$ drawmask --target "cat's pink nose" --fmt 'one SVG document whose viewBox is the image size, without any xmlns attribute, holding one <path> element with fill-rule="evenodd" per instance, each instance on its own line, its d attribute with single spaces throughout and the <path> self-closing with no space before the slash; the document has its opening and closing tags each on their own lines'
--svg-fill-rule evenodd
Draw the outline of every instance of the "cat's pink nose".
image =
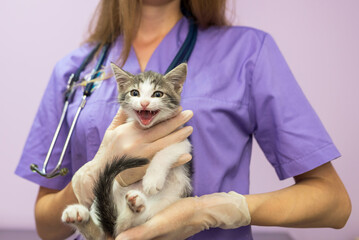
<svg viewBox="0 0 359 240">
<path fill-rule="evenodd" d="M 146 110 L 146 108 L 149 104 L 150 102 L 146 100 L 142 100 L 140 103 L 144 110 L 145 108 Z"/>
</svg>

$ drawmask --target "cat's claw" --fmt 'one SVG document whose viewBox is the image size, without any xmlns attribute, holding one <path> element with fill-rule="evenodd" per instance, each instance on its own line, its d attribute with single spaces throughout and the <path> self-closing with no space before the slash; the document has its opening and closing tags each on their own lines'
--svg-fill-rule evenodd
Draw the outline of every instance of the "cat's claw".
<svg viewBox="0 0 359 240">
<path fill-rule="evenodd" d="M 84 206 L 79 204 L 75 204 L 69 206 L 63 211 L 61 219 L 63 223 L 74 224 L 85 223 L 89 220 L 90 214 L 89 210 Z"/>
<path fill-rule="evenodd" d="M 140 213 L 144 211 L 145 209 L 145 197 L 141 192 L 134 190 L 130 190 L 126 195 L 125 197 L 128 205 L 131 210 L 135 213 Z"/>
</svg>

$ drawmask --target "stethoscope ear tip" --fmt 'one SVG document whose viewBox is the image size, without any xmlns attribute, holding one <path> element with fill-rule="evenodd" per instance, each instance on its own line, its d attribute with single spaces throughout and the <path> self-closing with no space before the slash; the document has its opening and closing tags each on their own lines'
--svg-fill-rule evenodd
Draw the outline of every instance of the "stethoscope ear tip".
<svg viewBox="0 0 359 240">
<path fill-rule="evenodd" d="M 31 164 L 30 167 L 31 171 L 39 174 L 44 177 L 48 178 L 52 178 L 58 176 L 58 175 L 63 176 L 64 176 L 69 172 L 68 168 L 63 168 L 58 171 L 56 171 L 56 168 L 53 172 L 49 173 L 46 173 L 46 170 L 41 171 L 38 169 L 38 165 L 34 164 Z"/>
<path fill-rule="evenodd" d="M 31 171 L 34 172 L 38 172 L 38 165 L 35 164 L 31 164 L 30 167 Z"/>
<path fill-rule="evenodd" d="M 61 169 L 60 169 L 59 173 L 61 176 L 65 176 L 69 171 L 68 168 L 63 168 Z"/>
</svg>

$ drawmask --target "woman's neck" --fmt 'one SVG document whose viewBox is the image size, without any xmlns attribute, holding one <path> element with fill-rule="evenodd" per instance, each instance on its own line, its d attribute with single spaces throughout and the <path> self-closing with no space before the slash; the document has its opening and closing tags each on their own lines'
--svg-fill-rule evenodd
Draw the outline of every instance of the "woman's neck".
<svg viewBox="0 0 359 240">
<path fill-rule="evenodd" d="M 144 1 L 142 8 L 141 20 L 138 31 L 134 40 L 133 45 L 142 71 L 144 70 L 152 54 L 156 48 L 162 40 L 166 35 L 181 18 L 182 14 L 180 10 L 180 0 L 175 0 L 162 4 L 149 4 Z"/>
</svg>

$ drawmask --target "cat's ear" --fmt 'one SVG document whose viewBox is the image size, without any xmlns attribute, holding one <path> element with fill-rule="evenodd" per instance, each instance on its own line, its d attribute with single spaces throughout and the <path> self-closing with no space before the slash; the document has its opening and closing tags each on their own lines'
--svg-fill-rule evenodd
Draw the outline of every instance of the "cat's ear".
<svg viewBox="0 0 359 240">
<path fill-rule="evenodd" d="M 186 78 L 187 74 L 187 65 L 186 63 L 182 63 L 169 72 L 164 76 L 165 79 L 170 81 L 173 85 L 176 92 L 180 93 L 182 91 L 182 87 Z"/>
<path fill-rule="evenodd" d="M 133 77 L 133 75 L 122 69 L 115 64 L 111 62 L 111 67 L 118 85 L 120 91 L 125 89 L 124 88 L 129 84 L 130 84 Z"/>
</svg>

